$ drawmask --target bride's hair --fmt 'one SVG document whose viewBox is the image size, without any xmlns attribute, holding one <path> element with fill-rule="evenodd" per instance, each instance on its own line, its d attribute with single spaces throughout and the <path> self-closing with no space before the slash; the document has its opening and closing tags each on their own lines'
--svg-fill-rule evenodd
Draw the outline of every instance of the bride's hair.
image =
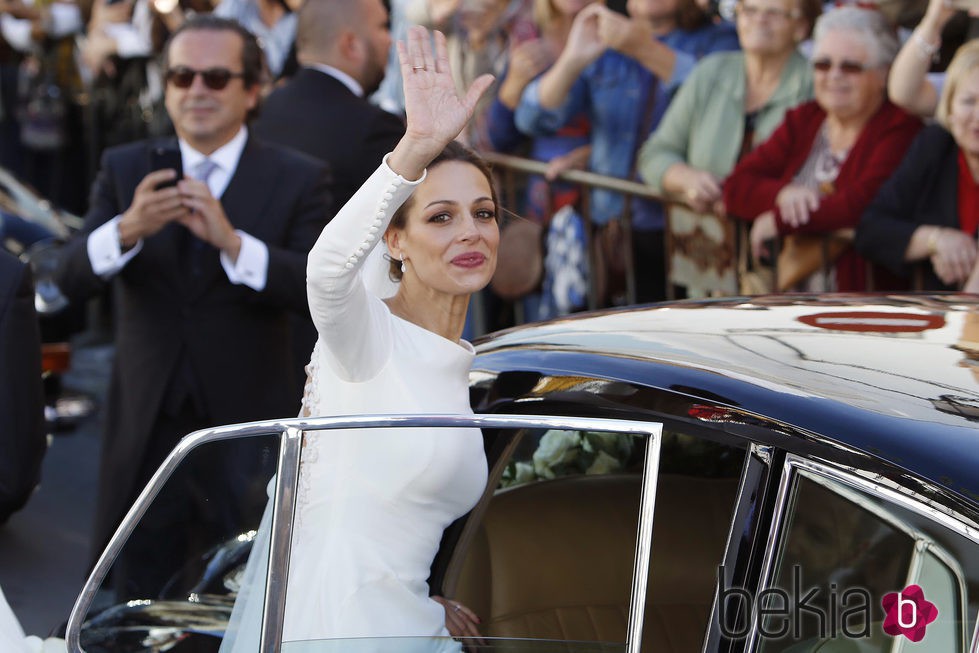
<svg viewBox="0 0 979 653">
<path fill-rule="evenodd" d="M 488 163 L 474 151 L 455 141 L 451 141 L 443 150 L 426 168 L 430 170 L 445 162 L 458 162 L 467 163 L 477 168 L 485 177 L 490 187 L 492 200 L 499 213 L 499 204 L 498 195 L 492 171 Z M 399 207 L 392 217 L 389 228 L 403 229 L 407 221 L 407 216 L 413 204 L 413 195 Z M 401 266 L 401 261 L 389 257 L 389 275 L 392 281 L 400 281 L 402 277 Z"/>
</svg>

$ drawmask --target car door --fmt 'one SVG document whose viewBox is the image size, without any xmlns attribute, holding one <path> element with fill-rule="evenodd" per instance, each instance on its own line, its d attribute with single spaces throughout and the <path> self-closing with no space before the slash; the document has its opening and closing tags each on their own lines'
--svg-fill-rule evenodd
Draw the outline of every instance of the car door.
<svg viewBox="0 0 979 653">
<path fill-rule="evenodd" d="M 535 452 L 542 440 L 556 445 L 562 434 L 573 434 L 591 450 L 593 472 L 608 465 L 616 446 L 630 453 L 630 477 L 608 495 L 588 484 L 581 496 L 600 507 L 611 497 L 625 497 L 630 506 L 620 527 L 629 543 L 612 555 L 599 555 L 589 563 L 599 577 L 612 568 L 627 589 L 624 603 L 613 608 L 626 624 L 619 639 L 599 638 L 571 646 L 573 651 L 639 650 L 643 625 L 662 434 L 658 423 L 581 417 L 492 416 L 370 416 L 265 422 L 206 430 L 187 436 L 167 459 L 125 519 L 87 581 L 68 622 L 67 641 L 72 652 L 217 651 L 240 590 L 245 587 L 259 588 L 262 617 L 248 632 L 254 639 L 254 650 L 288 652 L 337 650 L 338 641 L 281 642 L 283 616 L 286 609 L 292 523 L 303 472 L 304 441 L 309 438 L 328 438 L 332 429 L 476 427 L 487 434 L 487 446 L 505 442 L 535 442 Z M 247 471 L 244 486 L 248 489 L 210 498 L 215 516 L 235 516 L 220 528 L 201 527 L 202 532 L 214 533 L 188 552 L 188 566 L 182 570 L 163 570 L 160 591 L 153 596 L 128 596 L 116 586 L 109 573 L 126 554 L 127 543 L 144 528 L 146 516 L 166 507 L 168 496 L 192 486 L 195 474 L 207 473 L 200 461 L 238 457 Z M 568 638 L 539 637 L 521 645 L 526 650 L 568 650 Z M 387 641 L 370 643 L 370 650 L 404 651 L 428 642 Z M 492 486 L 467 521 L 475 529 L 496 489 Z M 499 639 L 512 651 L 518 640 L 511 635 Z M 571 586 L 582 585 L 571 569 L 565 579 Z M 343 642 L 341 650 L 354 650 L 365 642 Z M 261 565 L 245 565 L 242 557 L 262 561 Z M 271 527 L 259 527 L 261 519 L 269 521 Z M 440 583 L 441 592 L 453 587 Z M 451 559 L 455 543 L 446 554 Z"/>
<path fill-rule="evenodd" d="M 727 642 L 741 642 L 744 651 L 764 653 L 796 653 L 850 651 L 858 653 L 904 653 L 910 651 L 962 653 L 979 649 L 977 638 L 979 611 L 979 535 L 974 520 L 930 498 L 905 475 L 902 483 L 875 472 L 789 453 L 782 469 L 760 581 L 756 588 L 719 587 L 720 627 Z"/>
</svg>

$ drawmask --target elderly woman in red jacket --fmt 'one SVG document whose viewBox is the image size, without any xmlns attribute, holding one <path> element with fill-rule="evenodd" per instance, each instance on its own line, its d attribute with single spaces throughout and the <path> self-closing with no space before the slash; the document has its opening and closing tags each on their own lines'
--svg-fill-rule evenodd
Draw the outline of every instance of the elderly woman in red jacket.
<svg viewBox="0 0 979 653">
<path fill-rule="evenodd" d="M 724 185 L 725 208 L 730 215 L 752 222 L 750 241 L 755 258 L 767 253 L 767 242 L 776 237 L 794 233 L 821 234 L 853 228 L 883 182 L 891 175 L 922 123 L 886 100 L 887 70 L 898 49 L 898 42 L 884 18 L 875 11 L 846 6 L 824 14 L 816 24 L 812 59 L 815 99 L 790 111 L 772 136 L 739 163 Z M 835 279 L 829 279 L 828 288 L 843 291 L 863 290 L 865 286 L 864 263 L 848 248 L 835 267 Z"/>
</svg>

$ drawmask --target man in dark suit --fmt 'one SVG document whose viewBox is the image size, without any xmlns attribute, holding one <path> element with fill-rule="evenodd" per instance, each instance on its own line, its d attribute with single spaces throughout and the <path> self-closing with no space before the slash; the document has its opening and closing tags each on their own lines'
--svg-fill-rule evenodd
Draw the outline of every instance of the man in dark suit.
<svg viewBox="0 0 979 653">
<path fill-rule="evenodd" d="M 370 104 L 365 98 L 376 90 L 383 78 L 391 43 L 387 12 L 381 0 L 307 0 L 300 9 L 296 38 L 297 56 L 301 68 L 291 80 L 271 93 L 263 105 L 262 114 L 255 127 L 256 134 L 268 141 L 292 147 L 327 162 L 332 170 L 335 206 L 342 206 L 379 165 L 384 155 L 392 150 L 404 133 L 404 125 L 401 119 Z"/>
<path fill-rule="evenodd" d="M 34 306 L 34 289 L 29 268 L 10 254 L 0 250 L 0 524 L 27 502 L 39 479 L 41 462 L 46 449 L 46 437 L 44 421 L 44 397 L 41 376 L 41 347 L 38 322 Z"/>
<path fill-rule="evenodd" d="M 116 353 L 103 449 L 95 543 L 99 550 L 139 491 L 180 437 L 194 430 L 219 424 L 296 415 L 302 390 L 296 385 L 288 315 L 293 312 L 308 316 L 305 288 L 306 255 L 328 218 L 330 200 L 323 165 L 301 154 L 251 138 L 245 123 L 258 104 L 263 55 L 254 37 L 235 22 L 204 14 L 190 19 L 173 35 L 164 53 L 167 110 L 179 140 L 135 143 L 107 150 L 94 186 L 83 233 L 69 245 L 60 273 L 59 286 L 72 300 L 87 298 L 111 281 L 115 295 Z M 190 522 L 186 529 L 199 531 L 207 525 L 194 523 L 194 506 L 178 507 L 174 501 L 170 513 L 154 521 L 160 531 L 140 545 L 130 540 L 127 551 L 144 545 L 155 557 L 153 566 L 137 562 L 121 576 L 128 584 L 116 587 L 131 597 L 151 594 L 188 552 L 179 550 L 180 535 L 170 522 Z M 154 170 L 154 152 L 178 147 L 185 177 L 178 179 L 174 169 Z M 208 480 L 216 488 L 236 471 L 233 461 L 217 460 Z"/>
<path fill-rule="evenodd" d="M 384 155 L 392 150 L 404 133 L 404 124 L 401 119 L 371 104 L 365 99 L 377 89 L 383 79 L 389 51 L 392 46 L 387 12 L 381 0 L 305 0 L 299 13 L 296 39 L 297 57 L 301 67 L 291 80 L 271 93 L 263 104 L 261 117 L 256 121 L 254 132 L 264 140 L 293 148 L 326 162 L 332 173 L 331 189 L 336 208 L 342 206 L 379 166 Z M 294 321 L 294 348 L 296 357 L 307 356 L 316 340 L 316 331 L 308 321 Z M 299 379 L 305 374 L 299 369 Z"/>
</svg>

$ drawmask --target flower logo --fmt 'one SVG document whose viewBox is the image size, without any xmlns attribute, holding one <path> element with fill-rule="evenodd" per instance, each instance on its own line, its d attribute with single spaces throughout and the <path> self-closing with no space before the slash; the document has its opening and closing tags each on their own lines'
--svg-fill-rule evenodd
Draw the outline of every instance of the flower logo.
<svg viewBox="0 0 979 653">
<path fill-rule="evenodd" d="M 900 592 L 891 592 L 884 596 L 881 602 L 886 614 L 883 629 L 885 633 L 893 637 L 903 635 L 913 642 L 919 642 L 924 638 L 926 627 L 938 618 L 938 609 L 934 604 L 925 599 L 922 589 L 913 583 Z"/>
</svg>

